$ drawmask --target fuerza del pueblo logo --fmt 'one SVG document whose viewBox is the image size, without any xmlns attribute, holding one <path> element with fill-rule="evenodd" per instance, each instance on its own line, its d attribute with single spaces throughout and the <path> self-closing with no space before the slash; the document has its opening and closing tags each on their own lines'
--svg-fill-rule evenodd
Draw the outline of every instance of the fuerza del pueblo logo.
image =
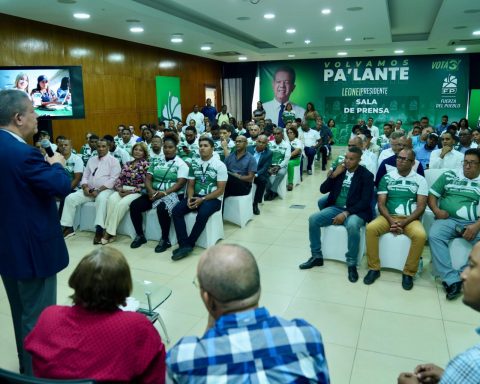
<svg viewBox="0 0 480 384">
<path fill-rule="evenodd" d="M 442 96 L 452 96 L 456 95 L 457 91 L 457 77 L 453 75 L 448 75 L 448 76 L 444 78 L 442 86 Z"/>
</svg>

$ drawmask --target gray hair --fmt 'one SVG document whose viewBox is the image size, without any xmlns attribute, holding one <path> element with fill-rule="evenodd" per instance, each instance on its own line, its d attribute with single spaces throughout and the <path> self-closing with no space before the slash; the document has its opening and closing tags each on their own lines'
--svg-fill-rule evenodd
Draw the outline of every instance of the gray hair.
<svg viewBox="0 0 480 384">
<path fill-rule="evenodd" d="M 390 139 L 391 140 L 393 140 L 398 139 L 405 136 L 405 132 L 403 131 L 395 131 L 391 134 Z"/>
<path fill-rule="evenodd" d="M 16 114 L 20 114 L 24 113 L 27 109 L 28 105 L 29 104 L 25 102 L 30 102 L 28 95 L 24 91 L 13 89 L 0 91 L 0 126 L 4 127 L 10 125 L 13 121 Z"/>
</svg>

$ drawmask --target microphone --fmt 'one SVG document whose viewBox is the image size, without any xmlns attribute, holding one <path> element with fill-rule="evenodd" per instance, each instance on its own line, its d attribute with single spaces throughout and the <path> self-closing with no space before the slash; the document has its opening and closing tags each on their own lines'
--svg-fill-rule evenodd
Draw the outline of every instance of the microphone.
<svg viewBox="0 0 480 384">
<path fill-rule="evenodd" d="M 54 156 L 54 153 L 52 149 L 50 141 L 47 139 L 43 139 L 40 144 L 41 146 L 46 152 L 49 158 Z"/>
</svg>

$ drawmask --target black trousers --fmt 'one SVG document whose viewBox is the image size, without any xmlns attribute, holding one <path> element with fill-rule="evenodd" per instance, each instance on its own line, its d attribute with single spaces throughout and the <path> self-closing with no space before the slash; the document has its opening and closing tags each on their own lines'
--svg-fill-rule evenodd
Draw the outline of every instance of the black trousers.
<svg viewBox="0 0 480 384">
<path fill-rule="evenodd" d="M 144 236 L 143 226 L 142 213 L 147 211 L 152 208 L 152 202 L 150 200 L 148 195 L 142 195 L 131 203 L 130 208 L 130 216 L 137 235 L 140 236 Z M 171 223 L 170 217 L 166 208 L 165 204 L 161 202 L 156 209 L 159 222 L 161 228 L 162 234 L 161 238 L 166 241 L 170 240 L 169 239 L 169 234 Z"/>
<path fill-rule="evenodd" d="M 268 174 L 264 175 L 259 175 L 255 177 L 254 182 L 257 186 L 253 202 L 254 204 L 258 204 L 262 202 L 269 176 Z"/>
<path fill-rule="evenodd" d="M 252 183 L 244 181 L 236 177 L 229 174 L 228 177 L 227 183 L 225 188 L 224 197 L 235 196 L 243 196 L 249 194 L 252 186 Z"/>
</svg>

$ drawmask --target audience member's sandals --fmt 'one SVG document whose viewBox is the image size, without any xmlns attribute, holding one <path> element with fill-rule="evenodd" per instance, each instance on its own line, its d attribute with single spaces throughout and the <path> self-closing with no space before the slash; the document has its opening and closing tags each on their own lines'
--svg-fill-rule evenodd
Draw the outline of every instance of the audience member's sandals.
<svg viewBox="0 0 480 384">
<path fill-rule="evenodd" d="M 116 237 L 109 234 L 105 232 L 101 240 L 101 244 L 104 245 L 114 242 L 116 239 Z"/>
<path fill-rule="evenodd" d="M 293 184 L 288 184 L 287 186 L 287 190 L 290 191 L 294 190 L 293 189 Z"/>
</svg>

